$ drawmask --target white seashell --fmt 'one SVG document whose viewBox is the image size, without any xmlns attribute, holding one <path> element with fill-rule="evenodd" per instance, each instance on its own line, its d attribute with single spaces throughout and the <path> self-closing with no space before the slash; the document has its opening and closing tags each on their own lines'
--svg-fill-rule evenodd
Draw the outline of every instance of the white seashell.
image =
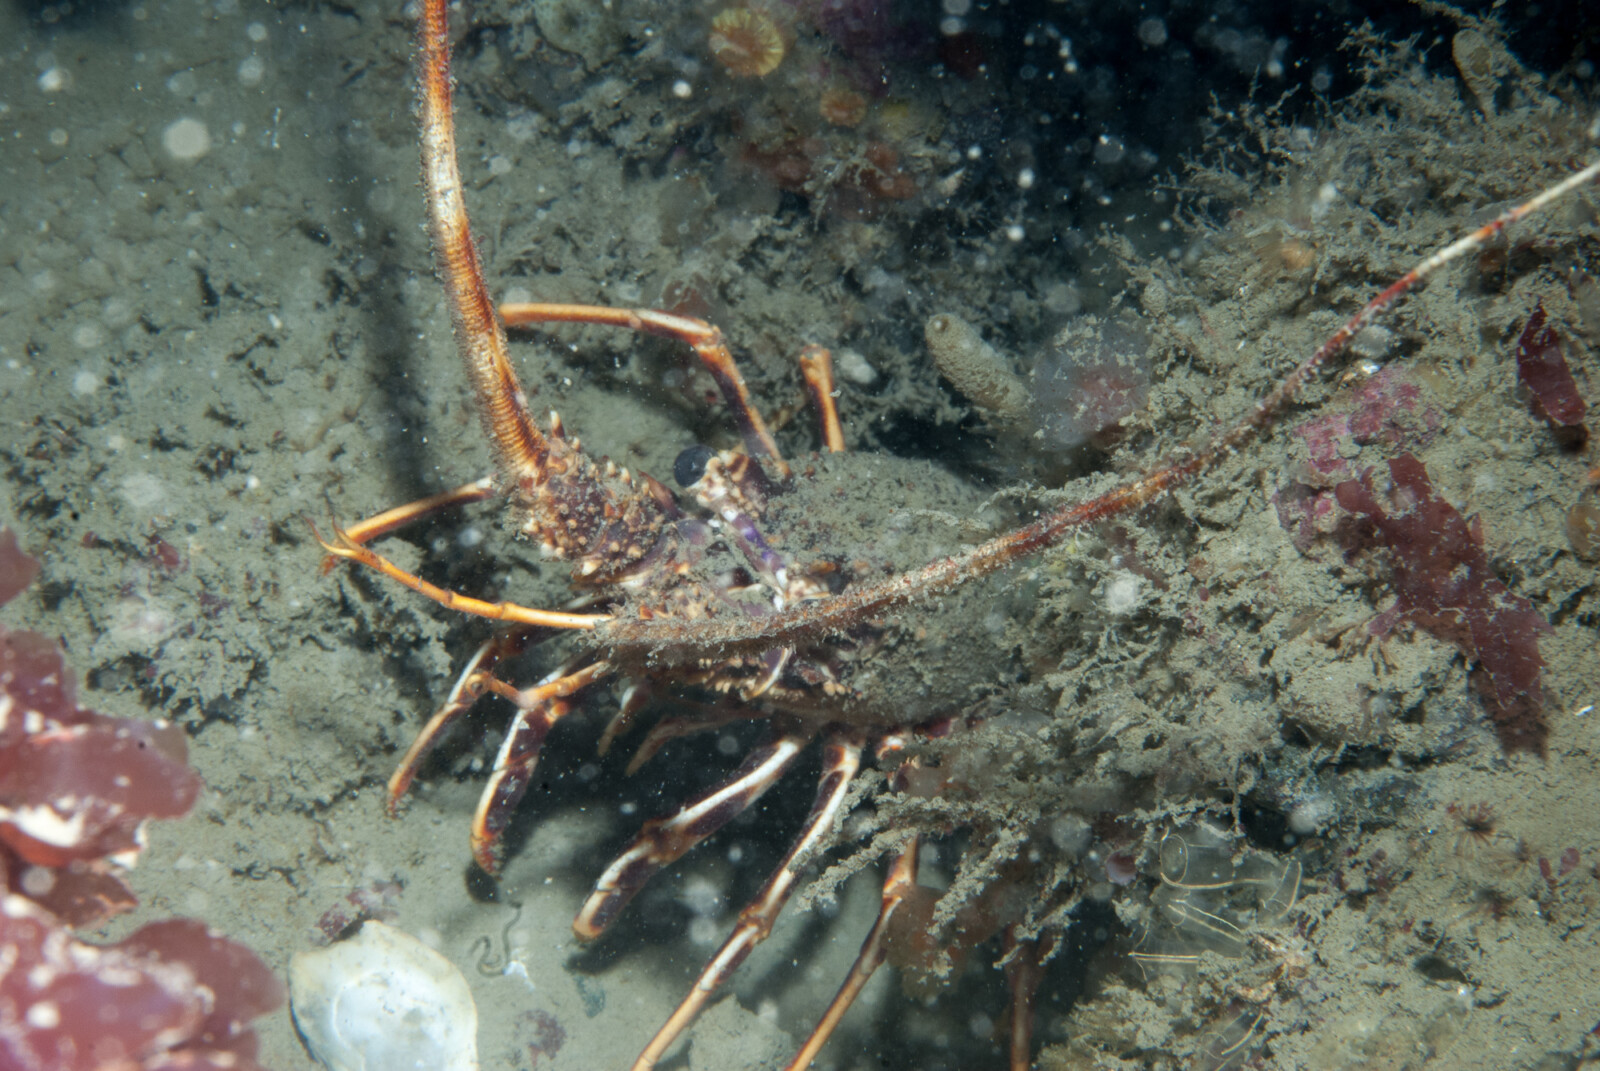
<svg viewBox="0 0 1600 1071">
<path fill-rule="evenodd" d="M 477 1010 L 464 977 L 448 960 L 410 935 L 375 921 L 366 921 L 356 936 L 321 950 L 298 953 L 288 968 L 293 1019 L 312 1056 L 330 1071 L 478 1071 L 476 1048 Z"/>
</svg>

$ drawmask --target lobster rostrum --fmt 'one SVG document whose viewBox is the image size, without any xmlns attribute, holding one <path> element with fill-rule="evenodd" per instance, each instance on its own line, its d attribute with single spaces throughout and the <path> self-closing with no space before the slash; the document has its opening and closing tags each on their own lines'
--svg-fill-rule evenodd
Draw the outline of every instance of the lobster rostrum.
<svg viewBox="0 0 1600 1071">
<path fill-rule="evenodd" d="M 828 452 L 791 467 L 757 411 L 718 329 L 702 321 L 652 310 L 549 304 L 492 304 L 470 229 L 455 152 L 447 8 L 444 0 L 423 0 L 417 44 L 418 90 L 424 181 L 437 270 L 445 289 L 458 350 L 496 459 L 495 476 L 379 514 L 322 542 L 329 554 L 370 568 L 451 609 L 504 623 L 471 657 L 442 705 L 412 743 L 387 787 L 393 813 L 431 747 L 486 692 L 508 699 L 516 710 L 471 823 L 472 855 L 487 872 L 499 870 L 501 836 L 529 783 L 546 736 L 584 691 L 604 681 L 622 681 L 623 702 L 599 743 L 607 747 L 657 695 L 698 697 L 693 713 L 660 720 L 631 760 L 635 768 L 673 737 L 736 721 L 764 718 L 772 733 L 720 787 L 645 828 L 600 878 L 573 925 L 582 939 L 599 936 L 651 877 L 742 812 L 776 782 L 815 737 L 824 741 L 816 799 L 798 836 L 678 1008 L 635 1062 L 650 1069 L 772 927 L 813 854 L 831 835 L 867 749 L 888 760 L 914 730 L 980 715 L 1003 653 L 985 623 L 986 578 L 1089 524 L 1140 508 L 1213 467 L 1270 426 L 1361 329 L 1427 276 L 1600 173 L 1596 162 L 1431 256 L 1370 301 L 1234 425 L 1179 458 L 1093 498 L 1057 507 L 1003 534 L 963 547 L 961 521 L 980 506 L 977 496 L 930 464 L 854 458 L 844 452 L 827 350 L 808 346 L 799 359 Z M 685 450 L 673 468 L 687 502 L 656 480 L 587 455 L 554 413 L 541 431 L 511 363 L 505 327 L 549 323 L 608 324 L 688 344 L 715 381 L 738 425 L 744 451 Z M 438 509 L 503 496 L 517 529 L 552 558 L 572 563 L 576 598 L 562 611 L 480 600 L 432 585 L 369 548 L 370 542 Z M 917 842 L 908 837 L 889 866 L 880 911 L 848 978 L 790 1067 L 807 1067 L 885 954 L 890 922 L 915 882 Z M 893 539 L 840 530 L 840 511 L 818 508 L 866 486 L 878 502 L 913 481 L 932 506 L 906 518 Z M 577 633 L 576 651 L 538 683 L 518 688 L 496 671 L 529 646 L 565 632 Z M 1029 1065 L 1028 1015 L 1012 1016 L 1011 1065 Z M 1037 970 L 1012 970 L 1013 1005 L 1025 1009 Z"/>
</svg>

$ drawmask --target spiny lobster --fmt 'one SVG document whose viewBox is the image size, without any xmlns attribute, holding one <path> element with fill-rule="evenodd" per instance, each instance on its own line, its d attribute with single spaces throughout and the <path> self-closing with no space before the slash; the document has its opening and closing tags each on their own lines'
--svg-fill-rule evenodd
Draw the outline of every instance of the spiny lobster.
<svg viewBox="0 0 1600 1071">
<path fill-rule="evenodd" d="M 471 234 L 455 149 L 448 21 L 445 0 L 423 0 L 418 37 L 418 92 L 424 176 L 437 271 L 445 287 L 459 353 L 495 454 L 497 475 L 380 514 L 319 541 L 330 555 L 366 566 L 451 609 L 506 625 L 477 650 L 388 783 L 389 808 L 393 813 L 430 748 L 487 691 L 507 699 L 516 709 L 472 822 L 472 854 L 487 872 L 498 870 L 500 837 L 528 785 L 545 738 L 581 693 L 610 678 L 626 682 L 620 710 L 601 738 L 603 750 L 655 696 L 706 697 L 693 715 L 661 720 L 638 749 L 635 767 L 672 737 L 739 720 L 766 719 L 773 733 L 722 786 L 646 827 L 600 878 L 574 923 L 580 938 L 598 937 L 649 878 L 746 809 L 775 783 L 814 737 L 824 737 L 821 784 L 803 829 L 683 1001 L 638 1058 L 635 1071 L 651 1068 L 770 930 L 812 856 L 830 836 L 867 747 L 882 760 L 901 748 L 909 732 L 967 717 L 990 676 L 977 581 L 1057 543 L 1079 528 L 1144 507 L 1219 464 L 1281 418 L 1302 388 L 1346 349 L 1354 336 L 1425 278 L 1600 174 L 1594 162 L 1429 257 L 1372 299 L 1231 427 L 1177 459 L 1095 497 L 1045 511 L 1032 521 L 976 545 L 913 561 L 850 544 L 813 506 L 872 481 L 880 498 L 896 479 L 939 483 L 932 466 L 865 475 L 846 461 L 827 350 L 808 346 L 799 361 L 829 450 L 797 470 L 781 456 L 718 329 L 703 321 L 659 311 L 558 304 L 492 304 Z M 691 347 L 724 395 L 745 445 L 743 452 L 693 448 L 680 455 L 673 475 L 694 500 L 687 505 L 658 481 L 589 456 L 552 413 L 547 431 L 537 427 L 509 356 L 506 326 L 554 323 L 607 324 L 675 339 Z M 559 612 L 477 599 L 435 586 L 370 549 L 368 543 L 434 511 L 502 495 L 519 532 L 552 558 L 572 562 L 577 598 Z M 883 959 L 890 922 L 914 884 L 918 846 L 914 836 L 895 855 L 885 880 L 880 911 L 839 994 L 789 1066 L 807 1067 Z M 519 689 L 496 674 L 497 667 L 530 646 L 563 632 L 578 634 L 577 651 L 537 684 Z M 1011 1066 L 1026 1068 L 1030 1050 L 1028 1015 L 1015 1014 L 1011 1025 Z M 1026 1009 L 1038 970 L 1011 971 L 1014 1007 Z M 972 504 L 951 491 L 943 505 L 957 511 Z"/>
</svg>

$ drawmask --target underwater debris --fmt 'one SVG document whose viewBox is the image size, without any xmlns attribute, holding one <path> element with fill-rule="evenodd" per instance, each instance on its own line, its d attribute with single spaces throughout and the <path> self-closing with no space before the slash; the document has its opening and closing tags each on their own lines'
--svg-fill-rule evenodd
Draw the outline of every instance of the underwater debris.
<svg viewBox="0 0 1600 1071">
<path fill-rule="evenodd" d="M 819 114 L 831 125 L 841 127 L 852 128 L 860 125 L 867 115 L 867 102 L 865 97 L 851 89 L 836 87 L 831 87 L 823 91 L 819 104 Z"/>
<path fill-rule="evenodd" d="M 478 1071 L 478 1012 L 472 993 L 460 970 L 443 955 L 407 932 L 370 919 L 349 937 L 330 946 L 299 952 L 290 960 L 291 1015 L 308 1051 L 327 1071 L 362 1071 L 379 1068 L 426 1067 L 444 1071 Z"/>
<path fill-rule="evenodd" d="M 1600 560 L 1600 497 L 1592 490 L 1584 493 L 1578 503 L 1568 512 L 1565 523 L 1566 534 L 1575 555 L 1583 561 L 1590 562 Z"/>
<path fill-rule="evenodd" d="M 1032 371 L 1032 418 L 1046 444 L 1059 449 L 1071 449 L 1086 442 L 1104 450 L 1114 446 L 1123 434 L 1123 423 L 1145 406 L 1152 383 L 1147 351 L 1151 340 L 1143 324 L 1128 315 L 1105 318 L 1087 317 L 1062 329 Z"/>
<path fill-rule="evenodd" d="M 1340 521 L 1335 534 L 1350 559 L 1371 546 L 1385 550 L 1397 602 L 1371 622 L 1370 632 L 1379 637 L 1390 635 L 1401 622 L 1409 623 L 1454 646 L 1475 663 L 1470 680 L 1483 699 L 1505 751 L 1545 755 L 1548 725 L 1544 716 L 1540 677 L 1544 662 L 1538 651 L 1538 637 L 1553 630 L 1528 600 L 1511 592 L 1496 576 L 1484 550 L 1479 520 L 1465 518 L 1434 491 L 1422 461 L 1407 453 L 1388 462 L 1391 486 L 1387 494 L 1388 507 L 1380 500 L 1372 468 L 1334 488 L 1338 504 L 1352 515 Z"/>
<path fill-rule="evenodd" d="M 1064 1052 L 1047 1050 L 1040 1067 L 1112 1066 L 1089 1038 L 1111 1046 L 1123 1060 L 1143 1059 L 1114 1066 L 1179 1067 L 1217 1071 L 1248 1066 L 1266 1038 L 1264 1028 L 1283 999 L 1290 998 L 1307 972 L 1308 961 L 1298 938 L 1283 925 L 1300 898 L 1302 862 L 1244 846 L 1238 836 L 1200 819 L 1171 828 L 1161 839 L 1156 851 L 1159 882 L 1142 909 L 1124 901 L 1117 909 L 1126 922 L 1137 918 L 1138 940 L 1127 959 L 1139 969 L 1143 985 L 1122 990 L 1121 1000 L 1080 1005 L 1071 1012 L 1069 1031 L 1078 1045 L 1089 1042 L 1079 1053 L 1082 1062 L 1060 1061 Z M 1167 1060 L 1150 1061 L 1153 1037 L 1137 1026 L 1139 1018 L 1171 1022 L 1171 1036 L 1158 1043 Z"/>
<path fill-rule="evenodd" d="M 918 195 L 919 181 L 903 168 L 900 153 L 887 142 L 869 140 L 844 146 L 818 135 L 786 138 L 767 147 L 752 141 L 739 151 L 738 162 L 747 172 L 778 189 L 815 198 L 819 211 L 838 219 L 861 220 L 874 218 L 888 203 L 908 201 Z"/>
<path fill-rule="evenodd" d="M 1158 847 L 1161 884 L 1151 896 L 1153 920 L 1145 927 L 1138 945 L 1128 956 L 1143 969 L 1182 969 L 1198 965 L 1202 953 L 1211 952 L 1227 958 L 1242 958 L 1253 930 L 1280 922 L 1298 901 L 1302 872 L 1298 860 L 1283 861 L 1261 852 L 1247 852 L 1236 861 L 1232 837 L 1201 822 L 1168 832 Z"/>
</svg>

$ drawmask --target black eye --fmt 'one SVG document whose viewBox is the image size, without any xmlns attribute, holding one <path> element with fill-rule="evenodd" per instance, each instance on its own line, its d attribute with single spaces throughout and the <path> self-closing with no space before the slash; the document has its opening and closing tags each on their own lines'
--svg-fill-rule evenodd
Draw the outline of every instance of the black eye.
<svg viewBox="0 0 1600 1071">
<path fill-rule="evenodd" d="M 673 468 L 674 479 L 681 487 L 688 488 L 695 484 L 704 476 L 708 462 L 716 454 L 711 448 L 702 444 L 697 444 L 682 451 L 675 460 Z"/>
</svg>

